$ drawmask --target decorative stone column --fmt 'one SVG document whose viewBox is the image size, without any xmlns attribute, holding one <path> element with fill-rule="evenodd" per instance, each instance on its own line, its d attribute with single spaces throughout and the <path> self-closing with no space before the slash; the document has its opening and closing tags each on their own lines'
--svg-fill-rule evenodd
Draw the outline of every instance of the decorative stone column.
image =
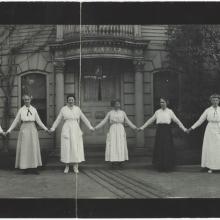
<svg viewBox="0 0 220 220">
<path fill-rule="evenodd" d="M 144 65 L 144 61 L 142 60 L 135 60 L 133 61 L 135 73 L 135 116 L 136 126 L 139 127 L 143 125 L 144 121 L 144 79 L 143 75 Z M 140 148 L 144 149 L 144 132 L 138 132 L 136 135 L 136 147 L 135 151 L 137 152 Z"/>
<path fill-rule="evenodd" d="M 56 105 L 56 118 L 58 115 L 60 110 L 64 105 L 64 72 L 65 62 L 61 61 L 57 61 L 56 63 L 55 61 L 55 78 L 56 84 L 55 89 L 56 97 L 55 101 Z M 62 125 L 59 125 L 56 130 L 56 148 L 60 148 L 60 138 Z"/>
</svg>

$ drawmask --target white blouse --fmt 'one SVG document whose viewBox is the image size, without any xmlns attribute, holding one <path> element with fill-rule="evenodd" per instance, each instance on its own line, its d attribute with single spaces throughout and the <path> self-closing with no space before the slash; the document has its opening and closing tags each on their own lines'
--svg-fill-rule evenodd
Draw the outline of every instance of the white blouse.
<svg viewBox="0 0 220 220">
<path fill-rule="evenodd" d="M 0 125 L 0 133 L 4 132 L 3 131 L 3 130 Z"/>
<path fill-rule="evenodd" d="M 198 127 L 206 120 L 209 122 L 220 123 L 220 107 L 215 108 L 211 106 L 212 107 L 207 108 L 200 117 L 197 122 L 193 124 L 194 125 L 190 127 L 193 129 L 194 129 Z"/>
<path fill-rule="evenodd" d="M 154 122 L 156 119 L 156 124 L 169 124 L 173 121 L 184 131 L 186 131 L 187 130 L 181 122 L 176 116 L 172 110 L 168 108 L 164 109 L 158 109 L 154 114 L 141 128 L 142 129 L 146 128 L 148 126 Z"/>
<path fill-rule="evenodd" d="M 37 111 L 33 106 L 27 107 L 24 104 L 24 106 L 20 108 L 16 116 L 16 117 L 8 130 L 8 132 L 11 132 L 17 125 L 20 121 L 25 122 L 32 122 L 36 121 L 39 126 L 44 130 L 48 130 L 44 124 L 42 122 L 39 116 Z"/>
<path fill-rule="evenodd" d="M 96 126 L 96 129 L 98 129 L 105 125 L 108 121 L 111 124 L 119 123 L 123 124 L 125 121 L 132 129 L 136 129 L 136 127 L 128 118 L 125 112 L 121 110 L 115 111 L 117 110 L 110 110 L 112 111 L 108 112 L 104 119 Z"/>
<path fill-rule="evenodd" d="M 54 131 L 63 118 L 64 121 L 65 120 L 76 120 L 78 124 L 80 119 L 82 119 L 82 120 L 89 129 L 92 129 L 91 123 L 89 121 L 78 106 L 74 106 L 71 108 L 67 106 L 63 106 L 65 107 L 62 107 L 57 118 L 53 124 L 51 128 L 52 131 Z"/>
</svg>

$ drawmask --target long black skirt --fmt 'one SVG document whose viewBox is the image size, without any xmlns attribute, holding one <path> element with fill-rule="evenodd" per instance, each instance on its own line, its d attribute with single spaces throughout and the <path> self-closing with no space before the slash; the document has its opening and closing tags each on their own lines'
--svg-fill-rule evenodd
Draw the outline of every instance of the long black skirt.
<svg viewBox="0 0 220 220">
<path fill-rule="evenodd" d="M 160 171 L 170 171 L 174 169 L 175 165 L 175 149 L 174 149 L 172 133 L 171 129 L 171 125 L 167 124 L 157 124 L 156 134 L 155 141 L 153 157 L 153 163 L 154 167 Z"/>
</svg>

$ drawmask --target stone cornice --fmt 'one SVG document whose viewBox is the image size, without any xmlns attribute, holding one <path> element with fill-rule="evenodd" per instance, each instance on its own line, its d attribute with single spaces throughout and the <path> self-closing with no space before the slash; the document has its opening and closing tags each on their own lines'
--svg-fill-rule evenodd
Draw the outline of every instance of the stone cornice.
<svg viewBox="0 0 220 220">
<path fill-rule="evenodd" d="M 137 40 L 127 40 L 113 39 L 115 40 L 109 39 L 110 40 L 102 39 L 91 39 L 87 40 L 83 40 L 81 43 L 81 52 L 80 49 L 80 41 L 68 42 L 58 42 L 50 45 L 51 51 L 53 51 L 55 55 L 55 59 L 60 60 L 65 60 L 78 59 L 80 55 L 84 58 L 97 58 L 101 57 L 112 58 L 121 58 L 130 59 L 143 58 L 144 54 L 144 50 L 148 45 L 149 41 Z"/>
<path fill-rule="evenodd" d="M 111 37 L 110 39 L 106 38 L 105 39 L 101 38 L 103 39 L 89 39 L 85 40 L 85 39 L 81 41 L 81 45 L 82 47 L 87 46 L 119 46 L 137 48 L 143 48 L 143 49 L 147 47 L 149 43 L 149 41 L 139 40 L 134 39 L 134 40 L 113 39 Z M 80 41 L 76 40 L 78 41 L 65 42 L 65 41 L 53 43 L 50 44 L 50 48 L 53 50 L 63 50 L 71 48 L 79 47 L 80 43 Z"/>
</svg>

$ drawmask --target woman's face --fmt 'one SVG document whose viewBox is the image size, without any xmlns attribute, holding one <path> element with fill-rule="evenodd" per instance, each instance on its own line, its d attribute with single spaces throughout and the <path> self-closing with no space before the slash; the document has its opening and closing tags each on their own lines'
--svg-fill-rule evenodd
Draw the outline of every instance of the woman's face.
<svg viewBox="0 0 220 220">
<path fill-rule="evenodd" d="M 114 108 L 116 109 L 120 109 L 121 105 L 120 106 L 120 102 L 116 101 L 115 104 Z"/>
<path fill-rule="evenodd" d="M 211 102 L 213 106 L 218 106 L 220 101 L 219 102 L 219 98 L 213 98 L 212 97 Z"/>
<path fill-rule="evenodd" d="M 26 106 L 30 106 L 31 101 L 31 97 L 27 95 L 26 94 L 23 98 L 24 103 Z"/>
<path fill-rule="evenodd" d="M 160 99 L 160 105 L 162 109 L 163 107 L 163 109 L 167 107 L 167 103 L 164 99 Z"/>
<path fill-rule="evenodd" d="M 69 97 L 67 101 L 70 106 L 73 106 L 75 103 L 75 98 L 73 97 Z"/>
</svg>

